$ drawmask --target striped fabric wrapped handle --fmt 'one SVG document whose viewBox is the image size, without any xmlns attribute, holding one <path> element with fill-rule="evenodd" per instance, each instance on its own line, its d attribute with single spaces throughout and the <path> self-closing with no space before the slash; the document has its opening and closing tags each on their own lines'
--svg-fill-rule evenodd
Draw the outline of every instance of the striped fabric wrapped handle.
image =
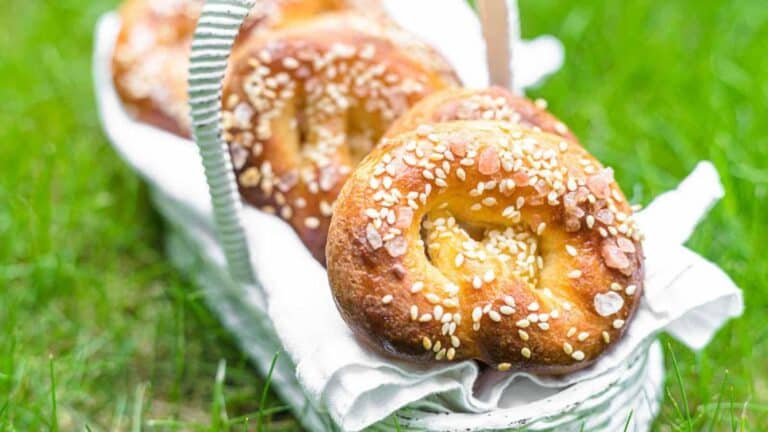
<svg viewBox="0 0 768 432">
<path fill-rule="evenodd" d="M 242 205 L 233 171 L 231 157 L 226 144 L 222 139 L 221 118 L 221 101 L 222 83 L 233 44 L 241 26 L 256 2 L 265 0 L 206 0 L 193 39 L 189 70 L 189 93 L 194 139 L 199 148 L 210 193 L 218 239 L 222 246 L 231 275 L 235 281 L 245 284 L 256 285 L 256 279 L 250 261 L 250 253 L 240 216 Z M 513 79 L 511 67 L 513 45 L 518 36 L 516 0 L 479 0 L 478 4 L 484 36 L 488 49 L 488 65 L 492 84 L 513 88 Z"/>
<path fill-rule="evenodd" d="M 231 275 L 235 281 L 245 284 L 255 284 L 256 280 L 250 261 L 250 254 L 240 216 L 242 206 L 232 167 L 231 157 L 226 144 L 222 139 L 221 118 L 221 101 L 222 83 L 233 44 L 241 26 L 256 0 L 206 0 L 193 39 L 189 71 L 189 93 L 194 139 L 198 146 L 201 156 L 212 202 L 215 226 Z"/>
</svg>

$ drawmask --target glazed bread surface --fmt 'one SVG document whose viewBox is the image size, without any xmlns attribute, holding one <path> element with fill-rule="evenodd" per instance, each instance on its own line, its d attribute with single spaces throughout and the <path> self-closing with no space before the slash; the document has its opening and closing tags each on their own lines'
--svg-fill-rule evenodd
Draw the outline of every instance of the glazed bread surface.
<svg viewBox="0 0 768 432">
<path fill-rule="evenodd" d="M 633 220 L 632 211 L 611 173 L 577 143 L 566 127 L 538 105 L 498 89 L 478 91 L 450 90 L 428 97 L 397 122 L 378 148 L 363 160 L 341 191 L 330 227 L 327 250 L 328 273 L 335 300 L 344 319 L 363 342 L 387 354 L 401 358 L 427 362 L 475 359 L 501 370 L 529 371 L 545 374 L 563 374 L 586 367 L 620 339 L 640 300 L 643 277 L 641 238 Z M 491 94 L 490 105 L 476 102 Z"/>
<path fill-rule="evenodd" d="M 435 51 L 386 19 L 378 19 L 352 11 L 326 14 L 293 27 L 252 35 L 234 51 L 230 71 L 224 87 L 224 138 L 229 144 L 241 194 L 246 201 L 289 222 L 316 259 L 324 263 L 327 232 L 336 196 L 353 168 L 376 144 L 391 124 L 414 104 L 433 91 L 458 85 L 458 81 L 451 68 Z"/>
</svg>

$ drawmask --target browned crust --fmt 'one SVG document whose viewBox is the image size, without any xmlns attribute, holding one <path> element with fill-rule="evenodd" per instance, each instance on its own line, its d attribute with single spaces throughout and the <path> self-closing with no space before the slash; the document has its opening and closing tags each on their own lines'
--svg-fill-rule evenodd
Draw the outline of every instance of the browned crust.
<svg viewBox="0 0 768 432">
<path fill-rule="evenodd" d="M 191 42 L 197 20 L 202 10 L 203 0 L 126 0 L 120 8 L 121 27 L 113 53 L 112 62 L 113 79 L 117 93 L 131 115 L 138 120 L 187 138 L 191 136 L 187 104 L 187 71 Z M 262 0 L 244 23 L 235 45 L 240 45 L 245 38 L 253 32 L 299 25 L 304 21 L 328 12 L 350 9 L 360 10 L 375 17 L 384 13 L 378 0 Z"/>
<path fill-rule="evenodd" d="M 327 232 L 333 204 L 351 169 L 376 142 L 396 117 L 432 91 L 457 84 L 455 74 L 437 53 L 385 20 L 374 19 L 354 13 L 334 13 L 279 31 L 254 34 L 233 53 L 232 65 L 223 91 L 225 139 L 230 143 L 241 193 L 247 202 L 280 216 L 289 222 L 318 261 L 324 263 Z M 351 141 L 365 142 L 361 150 L 351 150 Z M 364 79 L 373 72 L 378 75 Z"/>
<path fill-rule="evenodd" d="M 559 193 L 555 204 L 548 204 L 551 185 L 538 189 L 521 183 L 509 194 L 498 189 L 472 197 L 471 192 L 480 181 L 500 183 L 528 169 L 489 168 L 487 163 L 481 173 L 480 156 L 471 164 L 463 166 L 457 154 L 449 163 L 444 188 L 424 176 L 424 167 L 411 166 L 403 161 L 413 153 L 413 142 L 427 154 L 454 141 L 466 143 L 481 155 L 487 149 L 498 155 L 510 150 L 510 143 L 530 142 L 530 152 L 551 152 L 559 167 L 563 167 L 569 178 L 585 181 L 585 185 L 601 185 L 592 177 L 603 169 L 599 162 L 573 141 L 518 125 L 496 121 L 450 121 L 392 135 L 361 163 L 341 191 L 330 228 L 327 250 L 328 273 L 333 293 L 343 318 L 363 341 L 392 356 L 420 361 L 476 359 L 504 370 L 523 370 L 557 375 L 586 367 L 621 337 L 637 306 L 642 291 L 643 261 L 638 234 L 631 220 L 631 209 L 615 182 L 610 181 L 609 190 L 601 189 L 595 205 L 587 201 L 578 205 L 585 213 L 574 227 L 573 208 L 565 209 L 564 196 L 569 190 Z M 547 225 L 537 239 L 544 266 L 538 273 L 535 289 L 517 277 L 509 277 L 509 265 L 468 259 L 456 268 L 453 253 L 461 247 L 458 240 L 426 240 L 430 258 L 419 244 L 422 219 L 443 211 L 459 220 L 493 228 L 513 225 L 502 215 L 505 208 L 516 205 L 520 196 L 527 200 L 520 211 L 521 229 L 534 234 L 542 222 Z M 391 178 L 391 190 L 422 192 L 429 183 L 434 191 L 414 208 L 411 223 L 401 228 L 407 249 L 401 256 L 399 248 L 380 247 L 369 238 L 368 225 L 373 223 L 369 209 L 380 210 L 380 201 L 374 200 L 378 191 L 369 185 L 385 157 L 399 168 Z M 607 262 L 604 251 L 617 237 L 606 230 L 616 230 L 620 223 L 594 222 L 590 230 L 586 221 L 604 202 L 609 203 L 631 228 L 621 244 L 635 252 L 621 252 L 628 264 L 619 269 L 615 255 Z M 435 303 L 427 294 L 436 294 L 443 313 L 462 316 L 453 331 L 460 344 L 448 355 L 454 341 L 443 330 L 444 323 L 434 320 L 418 321 L 425 312 L 435 315 Z M 605 317 L 596 312 L 595 297 L 621 298 L 621 308 Z M 472 287 L 472 277 L 490 269 L 500 276 L 476 289 Z M 473 311 L 489 304 L 495 314 L 481 313 L 478 332 L 473 329 Z M 448 281 L 458 286 L 455 308 L 444 302 L 452 297 L 443 288 Z M 499 314 L 505 304 L 505 295 L 514 298 L 514 313 Z M 488 197 L 496 202 L 475 211 L 471 206 Z M 399 200 L 390 206 L 399 216 L 407 200 Z M 383 236 L 393 226 L 385 221 L 376 232 Z M 416 281 L 425 285 L 418 293 L 410 292 Z M 538 322 L 521 322 L 535 312 Z M 411 319 L 411 308 L 418 308 L 418 320 Z M 541 314 L 547 314 L 547 323 L 541 328 Z M 535 301 L 540 306 L 536 312 L 528 309 Z M 601 304 L 603 314 L 614 309 Z M 574 257 L 566 249 L 566 244 L 577 252 Z M 423 345 L 426 336 L 431 346 L 428 351 Z M 457 174 L 458 168 L 464 169 L 463 181 Z M 591 196 L 598 193 L 584 186 Z M 547 295 L 543 287 L 549 288 L 552 298 Z M 430 250 L 432 241 L 440 246 Z M 442 349 L 434 350 L 439 340 Z"/>
</svg>

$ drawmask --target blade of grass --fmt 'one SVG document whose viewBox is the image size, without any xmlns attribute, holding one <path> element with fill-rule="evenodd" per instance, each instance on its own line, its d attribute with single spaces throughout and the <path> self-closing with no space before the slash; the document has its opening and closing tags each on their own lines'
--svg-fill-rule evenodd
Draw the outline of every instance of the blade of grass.
<svg viewBox="0 0 768 432">
<path fill-rule="evenodd" d="M 715 426 L 719 417 L 722 399 L 724 392 L 728 376 L 728 370 L 726 370 L 722 380 L 717 400 L 716 405 L 715 411 L 712 418 L 709 429 L 710 431 L 714 431 Z"/>
<path fill-rule="evenodd" d="M 215 431 L 228 430 L 226 419 L 226 410 L 223 387 L 226 374 L 226 361 L 222 358 L 218 365 L 217 371 L 215 379 L 213 399 L 211 410 L 211 429 Z"/>
<path fill-rule="evenodd" d="M 746 415 L 747 411 L 747 407 L 749 404 L 749 400 L 748 400 L 746 401 L 745 401 L 742 407 L 741 417 L 740 432 L 742 432 L 746 431 L 748 427 L 747 422 L 747 417 Z"/>
<path fill-rule="evenodd" d="M 58 421 L 57 407 L 56 386 L 54 367 L 54 358 L 53 354 L 49 354 L 49 364 L 50 386 L 51 408 L 51 422 L 50 427 L 52 432 L 58 432 L 59 428 Z"/>
<path fill-rule="evenodd" d="M 732 385 L 730 388 L 731 392 L 730 396 L 729 405 L 730 416 L 731 428 L 732 431 L 735 432 L 737 431 L 737 425 L 736 420 L 734 416 L 734 388 Z"/>
<path fill-rule="evenodd" d="M 402 430 L 398 420 L 397 414 L 396 413 L 391 417 L 393 417 L 393 421 L 394 425 L 396 431 L 399 432 Z"/>
<path fill-rule="evenodd" d="M 261 431 L 264 424 L 262 424 L 265 411 L 265 406 L 274 368 L 279 357 L 280 352 L 276 352 L 273 358 L 267 375 L 265 379 L 264 387 L 261 395 L 258 414 L 257 413 L 256 431 Z"/>
<path fill-rule="evenodd" d="M 144 400 L 146 388 L 147 384 L 143 383 L 136 388 L 135 395 L 135 401 L 133 409 L 132 422 L 132 426 L 131 428 L 132 432 L 141 432 L 142 428 L 142 421 Z"/>
<path fill-rule="evenodd" d="M 687 430 L 693 432 L 693 424 L 690 415 L 689 407 L 686 392 L 683 383 L 681 374 L 677 360 L 673 349 L 670 343 L 668 343 L 667 346 L 670 353 L 671 361 L 673 366 L 674 374 L 676 381 L 680 391 L 683 406 L 682 408 L 684 411 L 684 419 L 687 425 Z"/>
<path fill-rule="evenodd" d="M 633 416 L 634 411 L 632 410 L 630 410 L 630 412 L 624 426 L 624 432 L 628 432 L 631 420 Z"/>
</svg>

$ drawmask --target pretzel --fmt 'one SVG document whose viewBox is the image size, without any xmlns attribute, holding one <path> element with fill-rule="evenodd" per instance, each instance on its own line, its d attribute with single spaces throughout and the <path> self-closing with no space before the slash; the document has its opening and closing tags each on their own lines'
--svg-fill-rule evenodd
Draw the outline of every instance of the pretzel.
<svg viewBox="0 0 768 432">
<path fill-rule="evenodd" d="M 631 208 L 613 178 L 611 169 L 605 168 L 575 141 L 564 125 L 537 105 L 497 89 L 481 91 L 456 90 L 438 93 L 421 102 L 399 120 L 380 145 L 359 164 L 340 193 L 330 228 L 327 250 L 328 274 L 335 300 L 344 319 L 363 342 L 388 355 L 422 362 L 477 360 L 503 371 L 510 370 L 559 375 L 584 368 L 620 339 L 640 299 L 643 277 L 642 236 L 635 225 Z M 493 106 L 473 103 L 493 93 Z"/>
<path fill-rule="evenodd" d="M 192 39 L 197 20 L 202 12 L 203 0 L 127 0 L 120 8 L 121 28 L 116 43 L 112 58 L 113 79 L 117 92 L 130 114 L 142 121 L 184 137 L 190 137 L 191 132 L 187 96 L 187 72 Z M 256 5 L 242 26 L 236 45 L 253 32 L 285 27 L 326 12 L 350 9 L 364 9 L 368 14 L 377 15 L 384 13 L 376 0 L 260 0 Z"/>
<path fill-rule="evenodd" d="M 233 52 L 230 71 L 223 90 L 224 112 L 223 119 L 224 139 L 228 142 L 241 194 L 246 201 L 289 222 L 316 259 L 324 264 L 327 230 L 336 196 L 354 166 L 367 154 L 396 118 L 423 97 L 436 90 L 457 85 L 457 79 L 452 70 L 436 52 L 383 18 L 374 18 L 354 12 L 337 12 L 323 15 L 282 30 L 251 35 Z"/>
</svg>

